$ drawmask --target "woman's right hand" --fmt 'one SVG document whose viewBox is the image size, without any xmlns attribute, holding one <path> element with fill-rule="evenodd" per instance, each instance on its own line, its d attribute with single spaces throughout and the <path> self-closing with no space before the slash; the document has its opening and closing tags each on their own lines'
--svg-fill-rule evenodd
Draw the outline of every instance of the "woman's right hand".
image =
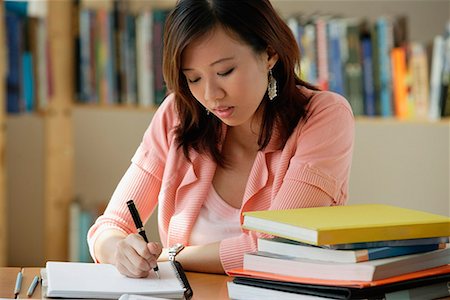
<svg viewBox="0 0 450 300">
<path fill-rule="evenodd" d="M 114 264 L 120 273 L 128 277 L 139 278 L 148 276 L 149 272 L 153 272 L 153 268 L 157 266 L 157 260 L 162 251 L 162 246 L 158 243 L 152 242 L 146 243 L 139 234 L 131 234 L 118 242 L 114 254 Z"/>
</svg>

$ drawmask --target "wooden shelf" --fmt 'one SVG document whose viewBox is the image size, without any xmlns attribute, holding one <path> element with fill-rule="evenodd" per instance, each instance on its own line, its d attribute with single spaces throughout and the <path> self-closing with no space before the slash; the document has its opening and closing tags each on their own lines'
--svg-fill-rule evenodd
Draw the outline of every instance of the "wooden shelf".
<svg viewBox="0 0 450 300">
<path fill-rule="evenodd" d="M 45 190 L 44 194 L 45 208 L 45 255 L 47 260 L 67 260 L 67 253 L 68 211 L 69 203 L 74 199 L 73 184 L 73 142 L 71 109 L 75 83 L 73 70 L 74 56 L 73 16 L 73 1 L 66 0 L 48 1 L 48 32 L 52 57 L 51 74 L 53 74 L 54 88 L 49 104 L 49 112 L 45 117 Z"/>
<path fill-rule="evenodd" d="M 6 266 L 7 262 L 7 248 L 8 244 L 7 227 L 7 208 L 6 193 L 5 164 L 6 166 L 5 157 L 5 131 L 6 127 L 5 112 L 4 108 L 5 104 L 6 88 L 5 84 L 0 84 L 0 156 L 0 266 Z M 6 56 L 7 54 L 5 46 L 0 46 L 0 82 L 6 82 Z M 4 42 L 6 38 L 5 33 L 5 26 L 0 26 L 0 41 Z M 3 2 L 0 2 L 0 20 L 4 20 L 4 7 Z"/>
</svg>

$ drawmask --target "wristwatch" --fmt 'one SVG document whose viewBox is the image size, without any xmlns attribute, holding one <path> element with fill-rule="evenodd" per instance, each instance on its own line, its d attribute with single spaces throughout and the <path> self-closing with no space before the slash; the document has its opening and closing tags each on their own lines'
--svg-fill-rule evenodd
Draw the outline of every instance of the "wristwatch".
<svg viewBox="0 0 450 300">
<path fill-rule="evenodd" d="M 183 250 L 185 246 L 183 244 L 179 243 L 176 244 L 172 246 L 168 249 L 169 260 L 171 261 L 175 261 L 175 258 L 177 254 Z"/>
</svg>

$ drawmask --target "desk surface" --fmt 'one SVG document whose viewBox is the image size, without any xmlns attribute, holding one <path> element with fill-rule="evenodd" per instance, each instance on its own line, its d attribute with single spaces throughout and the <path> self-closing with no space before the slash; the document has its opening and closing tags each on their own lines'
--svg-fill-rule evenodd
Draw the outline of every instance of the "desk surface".
<svg viewBox="0 0 450 300">
<path fill-rule="evenodd" d="M 193 300 L 215 299 L 219 300 L 228 299 L 227 283 L 232 278 L 225 275 L 218 275 L 201 273 L 187 272 L 187 276 L 194 292 Z M 0 268 L 0 298 L 14 298 L 14 290 L 17 273 L 22 269 L 17 267 L 13 267 L 9 268 Z M 40 275 L 40 268 L 22 268 L 23 276 L 22 288 L 18 297 L 20 299 L 41 299 L 41 285 L 38 285 L 32 297 L 33 298 L 28 298 L 26 294 L 29 287 L 35 275 Z"/>
</svg>

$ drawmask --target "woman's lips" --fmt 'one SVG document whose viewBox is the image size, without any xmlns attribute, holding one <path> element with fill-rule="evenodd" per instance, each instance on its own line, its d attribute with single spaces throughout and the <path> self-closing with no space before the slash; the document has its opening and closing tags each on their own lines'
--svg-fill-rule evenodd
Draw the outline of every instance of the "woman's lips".
<svg viewBox="0 0 450 300">
<path fill-rule="evenodd" d="M 220 106 L 222 107 L 218 107 L 212 110 L 218 117 L 222 118 L 226 118 L 230 117 L 233 113 L 234 111 L 234 107 L 232 106 Z"/>
</svg>

